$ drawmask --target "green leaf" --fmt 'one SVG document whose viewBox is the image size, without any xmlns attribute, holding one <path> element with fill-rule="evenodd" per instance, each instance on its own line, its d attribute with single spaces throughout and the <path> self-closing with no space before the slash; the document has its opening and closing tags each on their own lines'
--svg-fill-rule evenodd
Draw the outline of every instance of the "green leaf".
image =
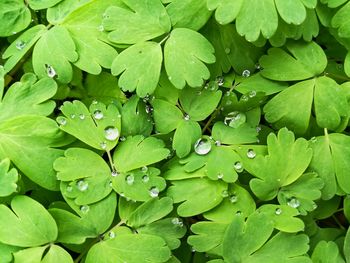
<svg viewBox="0 0 350 263">
<path fill-rule="evenodd" d="M 183 114 L 180 109 L 171 103 L 164 100 L 156 99 L 152 101 L 152 105 L 154 110 L 153 112 L 153 116 L 155 123 L 156 130 L 161 133 L 168 133 L 176 129 L 179 124 L 183 118 Z"/>
<path fill-rule="evenodd" d="M 105 36 L 102 32 L 104 29 L 102 25 L 102 17 L 107 7 L 114 4 L 119 1 L 111 0 L 105 1 L 97 0 L 90 1 L 86 4 L 81 6 L 69 14 L 64 20 L 62 24 L 69 32 L 75 44 L 77 54 L 78 52 L 79 58 L 73 63 L 78 67 L 83 70 L 92 74 L 97 74 L 101 73 L 102 67 L 107 68 L 111 68 L 112 62 L 117 55 L 117 53 L 114 48 L 109 45 L 105 42 Z"/>
<path fill-rule="evenodd" d="M 349 18 L 348 13 L 350 9 L 350 3 L 348 3 L 345 5 L 337 11 L 337 12 L 333 17 L 331 23 L 332 27 L 334 27 L 338 29 L 338 33 L 340 37 L 347 38 L 350 36 Z"/>
<path fill-rule="evenodd" d="M 167 12 L 170 16 L 171 22 L 174 28 L 187 28 L 192 29 L 196 31 L 200 29 L 209 19 L 212 13 L 207 9 L 205 0 L 171 0 L 169 4 L 168 4 L 166 8 Z"/>
<path fill-rule="evenodd" d="M 226 0 L 207 0 L 207 6 L 209 10 L 216 10 L 215 13 L 215 19 L 221 24 L 227 24 L 235 20 L 240 10 L 243 3 L 243 0 L 234 1 Z"/>
<path fill-rule="evenodd" d="M 74 62 L 78 60 L 78 55 L 76 51 L 76 47 L 74 42 L 67 29 L 62 26 L 56 26 L 44 33 L 36 44 L 33 50 L 33 58 L 32 60 L 35 73 L 40 77 L 46 77 L 57 78 L 57 80 L 63 83 L 69 83 L 72 79 L 73 75 L 73 71 L 70 62 Z"/>
<path fill-rule="evenodd" d="M 286 81 L 293 81 L 306 79 L 314 77 L 320 74 L 325 70 L 327 63 L 327 58 L 322 48 L 314 42 L 303 44 L 300 42 L 289 42 L 286 46 L 289 53 L 279 48 L 272 48 L 268 50 L 268 55 L 262 56 L 260 60 L 260 63 L 263 68 L 261 74 L 265 77 L 273 80 Z"/>
<path fill-rule="evenodd" d="M 250 186 L 255 195 L 256 195 L 263 200 L 270 200 L 277 196 L 280 187 L 284 187 L 293 183 L 301 176 L 308 166 L 312 157 L 312 150 L 309 148 L 306 140 L 302 138 L 295 140 L 293 133 L 284 128 L 279 131 L 278 136 L 271 134 L 269 135 L 267 140 L 268 150 L 268 155 L 264 156 L 265 157 L 259 155 L 255 157 L 254 165 L 247 170 L 256 177 L 250 181 Z"/>
<path fill-rule="evenodd" d="M 56 240 L 57 236 L 57 226 L 54 220 L 44 207 L 41 204 L 26 196 L 17 195 L 11 200 L 11 209 L 1 203 L 0 208 L 0 241 L 7 244 L 17 246 L 25 247 L 42 245 Z"/>
<path fill-rule="evenodd" d="M 9 159 L 5 159 L 1 161 L 0 162 L 0 183 L 1 187 L 0 192 L 0 196 L 3 197 L 8 196 L 15 192 L 16 192 L 17 188 L 18 174 L 17 170 L 14 168 L 10 168 L 10 161 Z"/>
<path fill-rule="evenodd" d="M 216 122 L 213 127 L 212 130 L 212 136 L 215 140 L 219 141 L 224 144 L 240 144 L 255 143 L 257 140 L 257 133 L 256 128 L 252 127 L 247 123 L 245 123 L 236 128 L 230 127 L 226 125 L 222 122 Z"/>
<path fill-rule="evenodd" d="M 21 249 L 18 247 L 16 247 L 0 243 L 0 249 L 1 263 L 8 263 L 12 262 L 13 256 L 12 254 Z"/>
<path fill-rule="evenodd" d="M 156 163 L 166 158 L 169 154 L 169 150 L 164 147 L 164 142 L 161 140 L 153 137 L 149 137 L 145 138 L 140 135 L 138 136 L 128 137 L 125 141 L 120 143 L 119 146 L 113 155 L 114 164 L 116 165 L 118 172 L 126 172 Z M 134 158 L 130 158 L 131 155 Z"/>
<path fill-rule="evenodd" d="M 28 0 L 29 5 L 31 9 L 35 10 L 39 10 L 48 8 L 53 6 L 62 1 L 63 0 Z"/>
<path fill-rule="evenodd" d="M 52 207 L 48 210 L 57 223 L 58 227 L 58 236 L 57 240 L 60 242 L 72 244 L 82 244 L 88 238 L 94 238 L 105 232 L 110 226 L 114 218 L 116 209 L 116 195 L 113 193 L 106 198 L 94 204 L 80 206 L 76 205 L 73 201 L 66 198 L 67 203 L 71 206 L 75 213 L 73 213 L 69 208 L 65 207 L 65 209 Z"/>
<path fill-rule="evenodd" d="M 24 1 L 20 0 L 5 0 L 0 2 L 0 22 L 1 26 L 0 31 L 0 36 L 3 37 L 10 36 L 24 29 L 30 24 L 31 20 L 31 14 Z"/>
<path fill-rule="evenodd" d="M 16 39 L 11 44 L 5 51 L 2 56 L 3 59 L 7 59 L 4 66 L 6 72 L 10 72 L 16 65 L 34 45 L 43 34 L 47 31 L 44 25 L 37 25 L 27 30 Z"/>
<path fill-rule="evenodd" d="M 187 217 L 197 215 L 212 209 L 218 205 L 223 199 L 222 192 L 227 189 L 227 184 L 223 182 L 218 181 L 214 181 L 207 179 L 204 178 L 200 179 L 190 179 L 178 181 L 172 181 L 172 186 L 168 187 L 167 195 L 173 198 L 174 203 L 178 203 L 183 202 L 178 206 L 177 211 L 180 216 Z"/>
<path fill-rule="evenodd" d="M 345 263 L 345 262 L 340 253 L 337 244 L 331 241 L 327 242 L 328 241 L 320 241 L 315 248 L 312 254 L 312 262 L 323 263 L 329 263 L 334 262 Z"/>
<path fill-rule="evenodd" d="M 123 234 L 115 236 L 115 238 L 100 242 L 94 245 L 87 254 L 86 263 L 91 263 L 100 262 L 111 263 L 115 261 L 133 263 L 146 262 L 159 263 L 166 262 L 170 258 L 171 254 L 169 249 L 163 239 L 157 236 L 144 234 Z"/>
<path fill-rule="evenodd" d="M 276 0 L 275 1 L 276 9 L 281 17 L 287 24 L 291 24 L 300 25 L 306 18 L 306 9 L 301 0 L 292 1 Z M 293 10 L 292 12 L 290 11 Z"/>
<path fill-rule="evenodd" d="M 350 230 L 348 229 L 345 237 L 344 244 L 344 250 L 345 258 L 347 262 L 350 260 L 350 254 L 349 250 L 350 246 Z"/>
<path fill-rule="evenodd" d="M 114 104 L 110 104 L 107 106 L 100 102 L 93 102 L 90 106 L 90 110 L 80 101 L 76 100 L 72 102 L 66 101 L 60 108 L 65 117 L 58 117 L 57 120 L 62 130 L 70 134 L 94 148 L 102 150 L 109 150 L 115 147 L 118 142 L 118 138 L 120 137 L 121 123 L 121 116 L 118 109 Z"/>
<path fill-rule="evenodd" d="M 165 68 L 170 81 L 176 88 L 181 89 L 187 84 L 192 87 L 197 87 L 202 85 L 204 80 L 208 79 L 210 76 L 209 70 L 204 63 L 210 64 L 215 62 L 214 49 L 210 42 L 200 34 L 192 30 L 184 28 L 176 28 L 171 33 L 169 38 L 165 44 L 164 50 Z"/>
<path fill-rule="evenodd" d="M 113 31 L 108 34 L 108 39 L 115 43 L 126 44 L 132 44 L 149 40 L 162 35 L 170 31 L 171 25 L 170 19 L 165 9 L 160 0 L 148 0 L 144 1 L 132 0 L 121 0 L 127 7 L 111 6 L 105 11 L 103 22 L 104 28 L 108 31 Z"/>
<path fill-rule="evenodd" d="M 55 245 L 51 245 L 50 247 L 37 247 L 25 249 L 14 253 L 14 262 L 17 263 L 57 263 L 62 262 L 73 263 L 73 260 L 69 253 L 65 250 L 59 246 Z"/>
<path fill-rule="evenodd" d="M 201 129 L 199 124 L 198 123 L 191 120 L 187 120 L 183 119 L 178 125 L 174 135 L 172 147 L 176 151 L 176 155 L 180 157 L 181 158 L 187 156 L 193 149 L 195 142 L 200 138 L 201 134 Z"/>
<path fill-rule="evenodd" d="M 143 42 L 134 45 L 121 52 L 114 60 L 112 66 L 112 74 L 117 75 L 121 74 L 118 84 L 125 91 L 132 91 L 136 90 L 138 96 L 143 97 L 154 92 L 159 80 L 162 63 L 162 50 L 160 45 L 155 42 Z"/>
</svg>

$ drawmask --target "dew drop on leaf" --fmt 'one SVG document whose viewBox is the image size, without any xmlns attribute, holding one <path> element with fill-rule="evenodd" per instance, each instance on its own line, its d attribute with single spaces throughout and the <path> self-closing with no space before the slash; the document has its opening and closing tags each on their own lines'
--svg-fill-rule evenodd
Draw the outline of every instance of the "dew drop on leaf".
<svg viewBox="0 0 350 263">
<path fill-rule="evenodd" d="M 243 171 L 243 164 L 240 162 L 238 161 L 234 163 L 234 167 L 235 171 L 240 173 L 241 172 Z"/>
<path fill-rule="evenodd" d="M 80 191 L 84 191 L 88 190 L 88 182 L 87 182 L 83 180 L 79 180 L 77 183 L 77 187 Z"/>
<path fill-rule="evenodd" d="M 66 187 L 66 192 L 70 193 L 71 191 L 72 193 L 73 187 L 69 185 L 69 186 Z"/>
<path fill-rule="evenodd" d="M 240 100 L 244 102 L 246 102 L 250 99 L 249 98 L 248 96 L 244 94 L 244 95 L 241 96 Z"/>
<path fill-rule="evenodd" d="M 84 120 L 85 119 L 85 115 L 83 114 L 79 114 L 79 118 L 80 120 Z"/>
<path fill-rule="evenodd" d="M 246 69 L 246 71 L 245 69 L 242 73 L 242 76 L 246 78 L 250 76 L 251 72 L 250 71 Z"/>
<path fill-rule="evenodd" d="M 57 75 L 57 74 L 54 68 L 50 65 L 46 64 L 45 67 L 46 65 L 46 72 L 48 76 L 48 77 L 53 78 Z"/>
<path fill-rule="evenodd" d="M 230 48 L 225 48 L 225 53 L 228 54 L 231 52 Z"/>
<path fill-rule="evenodd" d="M 86 214 L 86 212 L 87 214 L 90 208 L 88 205 L 82 205 L 81 207 L 80 205 L 80 210 L 81 212 Z"/>
<path fill-rule="evenodd" d="M 206 137 L 205 137 L 198 139 L 194 145 L 194 149 L 197 154 L 200 155 L 204 155 L 208 154 L 211 150 L 212 146 L 210 139 Z"/>
<path fill-rule="evenodd" d="M 254 159 L 256 156 L 256 154 L 254 150 L 252 149 L 248 149 L 247 153 L 247 157 L 250 159 Z"/>
<path fill-rule="evenodd" d="M 218 86 L 222 86 L 224 83 L 224 78 L 223 77 L 219 77 L 218 76 L 217 81 Z"/>
<path fill-rule="evenodd" d="M 293 208 L 298 208 L 300 206 L 300 202 L 297 198 L 293 197 L 287 202 L 287 205 Z"/>
<path fill-rule="evenodd" d="M 215 141 L 215 145 L 217 146 L 221 146 L 221 142 L 219 141 Z"/>
<path fill-rule="evenodd" d="M 132 185 L 134 182 L 134 175 L 133 174 L 129 174 L 125 179 L 127 184 L 130 185 Z"/>
<path fill-rule="evenodd" d="M 142 172 L 145 173 L 148 171 L 148 167 L 147 166 L 143 166 L 141 169 Z"/>
<path fill-rule="evenodd" d="M 107 143 L 105 142 L 101 142 L 100 145 L 101 148 L 105 150 L 107 147 Z"/>
<path fill-rule="evenodd" d="M 111 231 L 108 233 L 108 237 L 111 239 L 115 238 L 116 236 L 115 232 Z"/>
<path fill-rule="evenodd" d="M 103 32 L 105 30 L 103 25 L 101 25 L 97 27 L 98 31 Z"/>
<path fill-rule="evenodd" d="M 67 120 L 64 118 L 59 118 L 58 121 L 59 124 L 63 126 L 65 126 L 67 124 Z"/>
<path fill-rule="evenodd" d="M 153 198 L 158 197 L 159 193 L 159 189 L 156 187 L 152 187 L 149 191 L 150 196 Z"/>
<path fill-rule="evenodd" d="M 153 107 L 149 105 L 146 105 L 145 108 L 146 113 L 148 113 L 148 114 L 152 112 L 153 112 Z"/>
<path fill-rule="evenodd" d="M 71 114 L 70 117 L 72 119 L 73 119 L 77 116 L 75 114 Z"/>
<path fill-rule="evenodd" d="M 275 211 L 276 216 L 277 215 L 280 215 L 282 213 L 282 209 L 281 208 L 277 208 Z"/>
<path fill-rule="evenodd" d="M 184 115 L 184 120 L 188 121 L 189 119 L 190 121 L 190 116 L 187 114 Z"/>
<path fill-rule="evenodd" d="M 119 175 L 117 171 L 116 172 L 115 170 L 111 172 L 111 176 L 114 177 L 118 176 Z"/>
<path fill-rule="evenodd" d="M 121 136 L 119 140 L 123 142 L 124 140 L 125 142 L 126 138 L 127 137 L 123 136 L 122 137 Z"/>
<path fill-rule="evenodd" d="M 15 45 L 18 50 L 21 50 L 25 48 L 26 44 L 24 41 L 20 40 L 16 42 L 16 45 Z"/>
<path fill-rule="evenodd" d="M 223 196 L 224 198 L 229 196 L 229 194 L 227 190 L 223 190 L 221 194 L 222 198 Z"/>
<path fill-rule="evenodd" d="M 232 197 L 231 195 L 229 199 L 231 203 L 236 203 L 238 199 L 236 195 L 232 195 Z"/>
<path fill-rule="evenodd" d="M 149 181 L 149 176 L 148 175 L 144 175 L 142 178 L 142 180 L 145 184 L 146 183 Z"/>
<path fill-rule="evenodd" d="M 256 96 L 256 91 L 252 90 L 254 91 L 250 91 L 248 94 L 249 97 L 252 98 Z"/>
<path fill-rule="evenodd" d="M 229 113 L 228 114 L 224 119 L 224 124 L 228 126 L 233 128 L 237 128 L 239 127 L 246 122 L 246 115 L 243 113 L 238 111 L 234 111 Z"/>
<path fill-rule="evenodd" d="M 173 225 L 174 224 L 176 226 L 183 227 L 183 221 L 179 218 L 175 217 L 177 218 L 173 218 L 171 221 Z"/>
<path fill-rule="evenodd" d="M 241 211 L 237 211 L 236 214 L 237 216 L 241 216 L 242 214 L 242 212 Z"/>
<path fill-rule="evenodd" d="M 116 128 L 112 126 L 108 126 L 110 127 L 106 127 L 104 131 L 105 135 L 105 138 L 110 141 L 112 141 L 116 140 L 119 136 L 119 130 Z"/>
<path fill-rule="evenodd" d="M 103 113 L 99 110 L 95 110 L 93 114 L 94 119 L 99 120 L 100 120 L 104 117 Z"/>
<path fill-rule="evenodd" d="M 259 70 L 261 69 L 261 65 L 258 63 L 256 63 L 255 66 L 256 69 Z"/>
<path fill-rule="evenodd" d="M 222 179 L 224 176 L 224 174 L 223 173 L 219 173 L 217 176 L 218 179 Z"/>
</svg>

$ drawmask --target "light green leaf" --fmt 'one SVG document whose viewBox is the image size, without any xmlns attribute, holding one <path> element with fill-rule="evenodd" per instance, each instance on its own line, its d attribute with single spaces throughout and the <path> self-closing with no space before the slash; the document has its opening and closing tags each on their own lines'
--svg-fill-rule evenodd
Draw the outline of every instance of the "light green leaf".
<svg viewBox="0 0 350 263">
<path fill-rule="evenodd" d="M 175 28 L 172 32 L 165 44 L 164 50 L 165 68 L 170 81 L 176 88 L 181 89 L 187 84 L 192 87 L 197 87 L 202 85 L 204 80 L 210 77 L 209 71 L 204 63 L 210 64 L 215 62 L 214 49 L 210 42 L 200 34 L 192 30 L 184 28 Z"/>
<path fill-rule="evenodd" d="M 168 4 L 166 8 L 167 12 L 170 16 L 171 22 L 174 28 L 187 28 L 192 29 L 196 31 L 200 29 L 209 19 L 212 13 L 207 9 L 205 0 L 171 0 L 169 4 Z"/>
<path fill-rule="evenodd" d="M 17 195 L 11 200 L 11 209 L 1 203 L 0 208 L 0 241 L 7 244 L 17 246 L 25 247 L 42 245 L 56 240 L 57 236 L 57 226 L 54 220 L 44 207 L 41 204 L 26 196 Z"/>
<path fill-rule="evenodd" d="M 0 163 L 0 186 L 1 184 L 0 193 L 0 197 L 3 197 L 8 196 L 15 192 L 16 192 L 17 188 L 18 174 L 17 170 L 14 168 L 10 168 L 10 160 L 8 159 L 3 159 Z"/>
<path fill-rule="evenodd" d="M 149 137 L 145 138 L 143 136 L 139 135 L 140 136 L 128 137 L 126 141 L 120 143 L 119 146 L 113 155 L 114 164 L 116 165 L 118 172 L 126 172 L 156 163 L 166 158 L 169 154 L 169 150 L 164 147 L 164 142 L 161 140 L 153 137 Z M 134 158 L 130 158 L 131 155 Z"/>
<path fill-rule="evenodd" d="M 191 120 L 187 120 L 183 119 L 178 125 L 174 135 L 172 147 L 176 151 L 176 155 L 181 158 L 182 158 L 188 155 L 193 149 L 195 142 L 200 138 L 201 134 L 201 130 L 200 125 L 196 122 Z"/>
<path fill-rule="evenodd" d="M 207 0 L 207 6 L 209 10 L 216 10 L 215 13 L 215 19 L 221 24 L 227 24 L 235 20 L 240 10 L 243 3 L 243 0 L 238 0 L 234 1 L 228 0 Z"/>
<path fill-rule="evenodd" d="M 328 241 L 320 241 L 315 248 L 312 254 L 312 262 L 323 263 L 333 263 L 331 262 L 345 263 L 345 262 L 340 253 L 337 244 L 332 241 L 326 242 Z"/>
<path fill-rule="evenodd" d="M 215 140 L 219 141 L 224 144 L 240 144 L 255 143 L 257 140 L 257 135 L 258 135 L 255 127 L 250 127 L 252 126 L 247 123 L 245 123 L 236 128 L 230 127 L 226 125 L 222 122 L 216 122 L 213 127 L 212 130 L 212 136 Z"/>
<path fill-rule="evenodd" d="M 282 0 L 275 0 L 276 9 L 281 17 L 287 24 L 291 24 L 300 25 L 306 18 L 306 9 L 301 0 L 288 1 Z M 293 10 L 292 12 L 290 11 Z"/>
<path fill-rule="evenodd" d="M 350 249 L 349 251 L 350 245 L 350 230 L 348 229 L 345 237 L 344 244 L 344 250 L 345 258 L 347 262 L 350 260 L 350 251 L 349 253 Z"/>
<path fill-rule="evenodd" d="M 183 118 L 183 114 L 179 108 L 169 102 L 168 102 L 164 100 L 156 99 L 152 101 L 152 105 L 154 110 L 153 112 L 153 116 L 155 123 L 156 130 L 161 133 L 168 133 L 176 129 L 179 124 Z"/>
<path fill-rule="evenodd" d="M 267 137 L 268 155 L 264 156 L 265 157 L 259 155 L 255 157 L 254 163 L 247 171 L 257 177 L 250 181 L 250 186 L 255 195 L 256 195 L 263 200 L 271 200 L 276 196 L 280 188 L 291 184 L 297 180 L 301 176 L 308 166 L 312 157 L 312 150 L 309 148 L 306 140 L 302 138 L 295 140 L 293 133 L 284 128 L 279 131 L 278 136 L 271 134 Z"/>
<path fill-rule="evenodd" d="M 332 26 L 338 29 L 338 33 L 340 37 L 347 38 L 350 36 L 350 22 L 348 14 L 350 9 L 350 4 L 349 2 L 346 4 L 338 10 L 336 14 L 333 16 L 331 24 Z"/>
<path fill-rule="evenodd" d="M 49 248 L 48 246 L 42 247 L 37 247 L 25 249 L 14 253 L 14 263 L 58 263 L 62 262 L 69 263 L 73 263 L 73 260 L 71 256 L 67 251 L 60 247 L 56 245 L 51 245 Z"/>
<path fill-rule="evenodd" d="M 260 63 L 263 68 L 261 74 L 265 77 L 273 80 L 286 81 L 293 81 L 306 79 L 314 77 L 320 74 L 325 70 L 327 63 L 327 58 L 322 48 L 314 42 L 307 43 L 305 44 L 301 42 L 289 42 L 286 46 L 289 53 L 279 48 L 272 48 L 268 50 L 268 55 L 262 56 Z"/>
<path fill-rule="evenodd" d="M 2 0 L 0 3 L 0 22 L 1 26 L 0 31 L 0 36 L 3 37 L 10 36 L 24 29 L 30 24 L 31 20 L 31 15 L 30 11 L 23 0 Z"/>
<path fill-rule="evenodd" d="M 133 91 L 136 89 L 137 96 L 143 97 L 154 92 L 159 80 L 162 63 L 162 50 L 160 45 L 155 42 L 143 42 L 134 45 L 121 52 L 114 60 L 112 66 L 112 74 L 117 75 L 121 74 L 118 84 L 125 91 Z"/>
<path fill-rule="evenodd" d="M 21 249 L 21 248 L 4 244 L 0 243 L 0 249 L 1 263 L 8 263 L 12 262 L 13 258 L 13 253 Z"/>
<path fill-rule="evenodd" d="M 92 263 L 101 262 L 108 263 L 112 263 L 116 261 L 121 262 L 135 263 L 146 262 L 159 263 L 166 262 L 170 258 L 171 254 L 169 249 L 166 245 L 165 241 L 160 237 L 152 235 L 140 234 L 119 234 L 115 238 L 100 242 L 93 246 L 89 251 L 85 263 Z"/>
<path fill-rule="evenodd" d="M 53 6 L 62 1 L 63 0 L 28 0 L 29 5 L 31 9 L 35 10 L 39 10 L 48 8 Z"/>
<path fill-rule="evenodd" d="M 213 181 L 208 179 L 202 178 L 196 179 L 190 179 L 178 181 L 172 181 L 172 186 L 168 187 L 167 195 L 173 198 L 174 203 L 178 203 L 183 202 L 178 206 L 177 211 L 180 216 L 187 217 L 197 215 L 212 209 L 218 205 L 223 199 L 222 192 L 227 189 L 227 184 L 223 182 L 217 181 Z"/>
<path fill-rule="evenodd" d="M 113 31 L 108 34 L 108 39 L 115 43 L 126 44 L 132 44 L 149 40 L 162 35 L 170 31 L 171 25 L 170 19 L 165 9 L 160 0 L 147 0 L 143 1 L 133 0 L 122 0 L 127 7 L 111 6 L 107 9 L 104 15 L 103 24 L 104 28 L 108 31 Z"/>
<path fill-rule="evenodd" d="M 90 110 L 80 101 L 76 100 L 72 102 L 66 101 L 60 108 L 65 117 L 58 117 L 57 120 L 62 130 L 72 135 L 87 144 L 97 149 L 104 150 L 109 150 L 115 147 L 120 136 L 121 124 L 121 115 L 120 115 L 117 107 L 113 104 L 105 105 L 100 102 L 93 102 L 90 106 Z"/>
</svg>

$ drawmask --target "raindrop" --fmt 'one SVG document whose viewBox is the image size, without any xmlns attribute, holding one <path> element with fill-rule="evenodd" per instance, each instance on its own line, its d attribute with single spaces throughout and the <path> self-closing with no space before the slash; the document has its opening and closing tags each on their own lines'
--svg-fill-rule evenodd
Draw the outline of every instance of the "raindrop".
<svg viewBox="0 0 350 263">
<path fill-rule="evenodd" d="M 125 138 L 127 137 L 123 136 L 118 139 L 121 141 L 125 141 L 127 139 Z"/>
<path fill-rule="evenodd" d="M 261 130 L 262 129 L 261 126 L 257 126 L 256 128 L 256 132 L 259 133 Z"/>
<path fill-rule="evenodd" d="M 118 176 L 119 175 L 117 171 L 113 170 L 111 173 L 111 176 L 114 177 Z"/>
<path fill-rule="evenodd" d="M 73 119 L 77 116 L 75 114 L 71 114 L 70 117 L 72 119 Z"/>
<path fill-rule="evenodd" d="M 143 166 L 141 169 L 142 172 L 145 173 L 148 171 L 148 167 L 147 166 Z"/>
<path fill-rule="evenodd" d="M 72 192 L 73 188 L 72 186 L 67 186 L 66 191 L 67 192 L 69 193 Z"/>
<path fill-rule="evenodd" d="M 217 82 L 218 86 L 222 86 L 224 83 L 224 79 L 222 76 L 217 78 Z"/>
<path fill-rule="evenodd" d="M 111 231 L 108 233 L 108 237 L 111 239 L 115 238 L 116 236 L 115 232 Z"/>
<path fill-rule="evenodd" d="M 255 66 L 256 69 L 259 70 L 261 69 L 261 65 L 258 63 L 256 63 Z"/>
<path fill-rule="evenodd" d="M 134 175 L 133 174 L 129 174 L 126 178 L 126 181 L 128 185 L 132 185 L 134 182 Z"/>
<path fill-rule="evenodd" d="M 87 182 L 83 180 L 79 180 L 77 183 L 77 187 L 80 191 L 84 191 L 88 190 L 88 182 Z"/>
<path fill-rule="evenodd" d="M 241 211 L 237 211 L 236 214 L 237 216 L 241 216 L 242 214 L 242 212 Z"/>
<path fill-rule="evenodd" d="M 104 116 L 104 114 L 99 110 L 95 110 L 93 114 L 94 119 L 99 120 L 101 120 Z"/>
<path fill-rule="evenodd" d="M 215 140 L 215 145 L 217 146 L 221 146 L 221 142 L 217 140 L 216 142 Z"/>
<path fill-rule="evenodd" d="M 58 118 L 58 123 L 63 126 L 65 126 L 67 124 L 67 120 L 64 118 L 60 118 L 59 120 Z"/>
<path fill-rule="evenodd" d="M 21 50 L 25 48 L 26 44 L 24 41 L 20 40 L 16 42 L 16 45 L 15 45 L 18 50 Z"/>
<path fill-rule="evenodd" d="M 173 224 L 180 227 L 183 227 L 183 221 L 181 219 L 177 218 L 174 218 L 171 220 L 172 224 Z"/>
<path fill-rule="evenodd" d="M 46 64 L 45 66 L 46 68 L 46 72 L 48 76 L 48 77 L 53 78 L 57 75 L 57 74 L 54 68 L 50 65 Z"/>
<path fill-rule="evenodd" d="M 229 196 L 229 194 L 227 190 L 223 190 L 221 194 L 222 198 L 223 196 L 224 198 Z"/>
<path fill-rule="evenodd" d="M 105 142 L 101 142 L 100 145 L 101 148 L 105 150 L 107 147 L 107 143 Z"/>
<path fill-rule="evenodd" d="M 95 98 L 92 102 L 92 105 L 94 105 L 98 104 L 98 102 Z"/>
<path fill-rule="evenodd" d="M 184 115 L 184 120 L 188 121 L 189 119 L 190 121 L 190 116 L 187 114 Z"/>
<path fill-rule="evenodd" d="M 158 197 L 159 193 L 159 189 L 156 187 L 152 187 L 149 191 L 150 196 L 153 198 Z"/>
<path fill-rule="evenodd" d="M 97 30 L 98 28 L 98 31 L 103 32 L 105 30 L 103 25 L 99 25 L 101 26 L 98 26 Z"/>
<path fill-rule="evenodd" d="M 317 138 L 315 137 L 313 137 L 310 139 L 311 143 L 316 143 L 317 142 Z"/>
<path fill-rule="evenodd" d="M 245 70 L 242 72 L 242 76 L 246 78 L 250 76 L 250 74 L 251 74 L 249 70 L 245 69 L 247 70 Z"/>
<path fill-rule="evenodd" d="M 243 164 L 240 162 L 238 161 L 234 163 L 234 169 L 237 171 L 235 172 L 239 172 L 239 173 L 243 171 Z"/>
<path fill-rule="evenodd" d="M 232 197 L 231 195 L 229 199 L 231 203 L 236 203 L 238 199 L 236 195 L 232 195 Z"/>
<path fill-rule="evenodd" d="M 80 120 L 84 120 L 85 119 L 85 115 L 83 114 L 79 114 L 79 118 Z"/>
<path fill-rule="evenodd" d="M 212 145 L 210 139 L 206 137 L 205 137 L 198 139 L 194 145 L 194 149 L 197 154 L 200 155 L 205 155 L 209 153 L 212 147 Z"/>
<path fill-rule="evenodd" d="M 248 96 L 244 94 L 244 95 L 241 96 L 240 100 L 244 102 L 246 102 L 250 99 L 249 98 Z"/>
<path fill-rule="evenodd" d="M 288 205 L 293 208 L 298 208 L 300 206 L 300 202 L 297 198 L 293 197 L 287 202 L 287 206 Z"/>
<path fill-rule="evenodd" d="M 250 159 L 254 159 L 256 156 L 256 154 L 254 150 L 252 149 L 248 149 L 247 153 L 247 157 Z"/>
<path fill-rule="evenodd" d="M 223 179 L 224 175 L 223 173 L 219 173 L 217 176 L 218 179 Z"/>
<path fill-rule="evenodd" d="M 108 126 L 110 127 L 106 127 L 104 131 L 105 133 L 105 138 L 110 141 L 112 141 L 116 140 L 119 136 L 119 130 L 116 128 L 112 126 Z"/>
<path fill-rule="evenodd" d="M 230 48 L 225 48 L 225 53 L 228 54 L 231 52 Z"/>
<path fill-rule="evenodd" d="M 146 105 L 145 108 L 146 113 L 148 113 L 148 114 L 152 112 L 153 112 L 153 107 L 149 105 Z"/>
<path fill-rule="evenodd" d="M 254 91 L 250 91 L 248 95 L 251 99 L 252 98 L 256 96 L 256 91 L 252 90 Z"/>
<path fill-rule="evenodd" d="M 87 213 L 89 210 L 90 209 L 88 205 L 83 205 L 80 207 L 80 211 L 83 213 Z"/>
<path fill-rule="evenodd" d="M 224 122 L 224 124 L 228 126 L 233 128 L 237 128 L 239 127 L 246 122 L 246 115 L 243 113 L 238 111 L 234 111 L 234 112 L 227 113 L 229 114 L 225 117 Z"/>
<path fill-rule="evenodd" d="M 276 216 L 277 215 L 280 215 L 282 213 L 282 209 L 281 208 L 277 208 L 275 211 Z"/>
<path fill-rule="evenodd" d="M 149 176 L 148 175 L 144 175 L 142 178 L 142 180 L 145 184 L 146 183 L 149 181 Z"/>
<path fill-rule="evenodd" d="M 312 206 L 313 210 L 317 209 L 317 207 L 318 207 L 316 203 L 315 204 L 314 202 Z"/>
</svg>

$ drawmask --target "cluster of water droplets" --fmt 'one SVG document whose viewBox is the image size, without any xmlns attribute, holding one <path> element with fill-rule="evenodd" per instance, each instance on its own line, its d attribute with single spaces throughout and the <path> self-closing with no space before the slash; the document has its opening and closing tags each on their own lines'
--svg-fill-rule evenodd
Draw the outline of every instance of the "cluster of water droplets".
<svg viewBox="0 0 350 263">
<path fill-rule="evenodd" d="M 243 113 L 238 111 L 234 111 L 229 113 L 228 113 L 226 117 L 224 119 L 224 124 L 228 126 L 233 128 L 237 128 L 244 124 L 246 121 L 246 115 Z"/>
</svg>

